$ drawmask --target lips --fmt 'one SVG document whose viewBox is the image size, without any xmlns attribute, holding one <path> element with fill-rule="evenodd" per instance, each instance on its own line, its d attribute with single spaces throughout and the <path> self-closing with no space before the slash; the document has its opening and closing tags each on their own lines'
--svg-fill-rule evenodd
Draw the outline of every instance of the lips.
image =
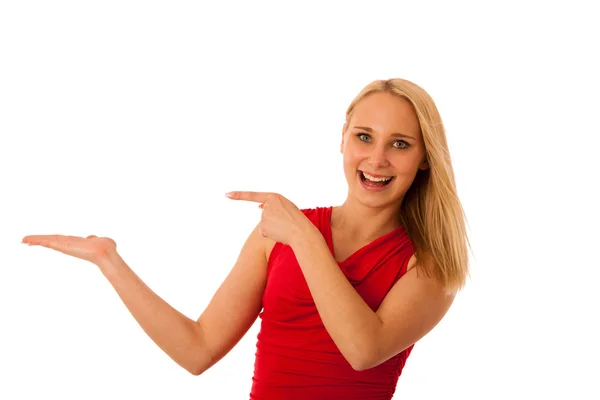
<svg viewBox="0 0 600 400">
<path fill-rule="evenodd" d="M 358 170 L 360 171 L 358 172 L 365 173 L 371 177 L 378 178 L 393 178 L 393 176 L 382 175 L 378 174 L 371 173 L 367 171 Z"/>
<path fill-rule="evenodd" d="M 363 186 L 369 190 L 373 190 L 378 191 L 383 190 L 387 186 L 393 181 L 395 177 L 386 177 L 381 175 L 377 176 L 378 175 L 374 176 L 367 173 L 370 177 L 365 176 L 365 172 L 358 170 L 358 176 Z"/>
</svg>

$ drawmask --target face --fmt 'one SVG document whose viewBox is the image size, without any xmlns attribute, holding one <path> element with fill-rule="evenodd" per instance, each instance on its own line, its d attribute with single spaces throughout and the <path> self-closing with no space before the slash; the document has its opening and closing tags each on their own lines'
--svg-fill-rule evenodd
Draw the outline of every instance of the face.
<svg viewBox="0 0 600 400">
<path fill-rule="evenodd" d="M 363 98 L 355 107 L 350 120 L 344 127 L 343 131 L 341 149 L 343 156 L 344 172 L 349 185 L 349 197 L 366 206 L 378 208 L 399 206 L 416 175 L 419 169 L 428 169 L 425 148 L 417 116 L 410 103 L 399 96 L 387 93 L 373 93 Z"/>
</svg>

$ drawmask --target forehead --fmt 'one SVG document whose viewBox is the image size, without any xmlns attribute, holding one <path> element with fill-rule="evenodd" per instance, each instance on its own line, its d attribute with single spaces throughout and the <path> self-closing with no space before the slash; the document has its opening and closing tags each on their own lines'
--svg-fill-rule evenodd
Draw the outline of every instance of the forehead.
<svg viewBox="0 0 600 400">
<path fill-rule="evenodd" d="M 364 126 L 369 127 L 376 132 L 385 133 L 393 133 L 398 132 L 420 136 L 420 127 L 417 116 L 411 103 L 407 100 L 397 95 L 386 93 L 374 93 L 367 96 L 357 103 L 353 111 L 352 116 L 349 122 L 349 127 L 358 126 Z"/>
</svg>

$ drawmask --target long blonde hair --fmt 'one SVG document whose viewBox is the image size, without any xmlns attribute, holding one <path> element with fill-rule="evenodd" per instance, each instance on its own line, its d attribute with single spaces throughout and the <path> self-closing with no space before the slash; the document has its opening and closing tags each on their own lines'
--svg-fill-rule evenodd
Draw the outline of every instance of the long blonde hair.
<svg viewBox="0 0 600 400">
<path fill-rule="evenodd" d="M 450 292 L 460 291 L 464 286 L 469 273 L 468 246 L 470 245 L 466 229 L 466 218 L 457 194 L 454 173 L 449 152 L 445 131 L 440 115 L 432 98 L 424 89 L 410 81 L 402 79 L 375 80 L 366 86 L 353 100 L 346 112 L 346 124 L 348 124 L 356 104 L 369 94 L 382 92 L 394 94 L 409 101 L 413 106 L 418 118 L 425 147 L 429 169 L 419 170 L 411 186 L 405 195 L 400 210 L 400 220 L 416 247 L 417 266 L 429 276 L 434 275 Z"/>
</svg>

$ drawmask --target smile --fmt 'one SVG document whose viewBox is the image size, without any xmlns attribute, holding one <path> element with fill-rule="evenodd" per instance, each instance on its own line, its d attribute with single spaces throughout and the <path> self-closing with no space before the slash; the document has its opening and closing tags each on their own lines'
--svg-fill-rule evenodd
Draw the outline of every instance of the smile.
<svg viewBox="0 0 600 400">
<path fill-rule="evenodd" d="M 359 170 L 358 173 L 361 181 L 364 187 L 370 190 L 374 190 L 378 191 L 389 185 L 395 177 L 391 176 L 372 175 Z"/>
</svg>

